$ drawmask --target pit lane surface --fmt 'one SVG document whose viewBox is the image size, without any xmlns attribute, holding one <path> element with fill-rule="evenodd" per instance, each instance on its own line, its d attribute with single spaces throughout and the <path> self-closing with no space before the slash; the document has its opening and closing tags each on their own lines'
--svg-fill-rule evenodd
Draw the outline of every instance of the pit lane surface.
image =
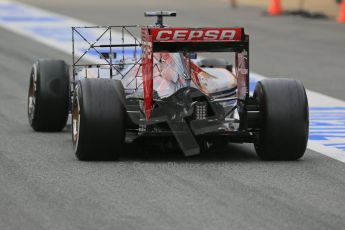
<svg viewBox="0 0 345 230">
<path fill-rule="evenodd" d="M 26 103 L 29 70 L 33 60 L 40 57 L 61 58 L 70 62 L 70 56 L 0 28 L 0 193 L 0 229 L 342 229 L 345 223 L 344 164 L 308 150 L 305 157 L 300 162 L 259 162 L 251 145 L 231 145 L 215 153 L 187 159 L 177 154 L 163 155 L 157 151 L 146 154 L 132 153 L 116 162 L 100 162 L 96 163 L 78 162 L 73 155 L 69 131 L 58 133 L 34 133 L 27 124 Z M 344 27 L 331 22 L 305 20 L 293 18 L 263 18 L 258 9 L 246 8 L 234 11 L 215 1 L 190 2 L 176 1 L 169 3 L 128 1 L 120 3 L 109 1 L 60 1 L 59 5 L 43 1 L 24 1 L 54 11 L 98 24 L 139 24 L 151 23 L 152 19 L 142 19 L 143 11 L 147 9 L 169 9 L 178 10 L 180 16 L 176 19 L 168 19 L 167 23 L 174 25 L 192 25 L 219 26 L 231 24 L 246 26 L 252 37 L 251 50 L 251 69 L 267 76 L 287 76 L 301 79 L 307 88 L 345 100 L 343 70 L 345 39 Z"/>
</svg>

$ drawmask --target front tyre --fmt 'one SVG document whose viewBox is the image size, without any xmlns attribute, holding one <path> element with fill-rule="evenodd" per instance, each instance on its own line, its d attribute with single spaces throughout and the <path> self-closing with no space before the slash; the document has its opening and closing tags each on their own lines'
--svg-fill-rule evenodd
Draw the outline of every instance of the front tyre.
<svg viewBox="0 0 345 230">
<path fill-rule="evenodd" d="M 44 59 L 40 59 L 34 63 L 31 71 L 28 96 L 28 119 L 31 126 L 35 131 L 46 131 L 48 132 L 61 131 L 66 125 L 68 114 L 70 98 L 69 97 L 69 87 L 70 83 L 69 76 L 69 69 L 65 62 L 61 60 Z"/>
<path fill-rule="evenodd" d="M 125 137 L 126 109 L 125 102 L 125 95 L 123 86 L 120 80 L 104 79 L 83 79 L 78 84 L 75 90 L 72 105 L 72 136 L 74 151 L 77 158 L 84 161 L 99 160 L 112 160 L 117 158 L 124 151 Z"/>
<path fill-rule="evenodd" d="M 297 160 L 303 156 L 307 146 L 309 127 L 309 113 L 307 96 L 304 87 L 300 81 L 288 79 L 265 79 L 257 83 L 254 92 L 254 98 L 258 101 L 262 118 L 261 123 L 261 129 L 259 135 L 259 139 L 255 146 L 256 151 L 259 157 L 264 160 Z"/>
</svg>

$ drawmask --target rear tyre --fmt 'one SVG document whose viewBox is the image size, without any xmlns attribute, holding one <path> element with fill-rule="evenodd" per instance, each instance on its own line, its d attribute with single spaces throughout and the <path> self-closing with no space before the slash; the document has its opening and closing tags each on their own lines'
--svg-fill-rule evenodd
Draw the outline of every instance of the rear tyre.
<svg viewBox="0 0 345 230">
<path fill-rule="evenodd" d="M 69 97 L 69 87 L 70 83 L 69 78 L 69 72 L 68 67 L 64 61 L 60 60 L 44 59 L 40 59 L 34 63 L 31 71 L 28 98 L 28 117 L 31 127 L 36 131 L 46 131 L 50 132 L 57 131 L 61 131 L 66 125 L 68 114 L 70 98 Z"/>
<path fill-rule="evenodd" d="M 73 97 L 72 110 L 72 136 L 74 151 L 78 159 L 83 161 L 102 160 L 114 160 L 124 151 L 126 114 L 125 97 L 124 89 L 121 81 L 108 79 L 83 79 L 78 84 Z"/>
<path fill-rule="evenodd" d="M 256 151 L 259 157 L 264 160 L 297 160 L 303 156 L 307 146 L 309 127 L 309 122 L 308 101 L 304 87 L 300 81 L 288 79 L 265 79 L 257 83 L 254 93 L 254 98 L 258 100 L 262 116 L 261 126 L 261 130 L 259 134 L 259 139 L 255 146 Z"/>
</svg>

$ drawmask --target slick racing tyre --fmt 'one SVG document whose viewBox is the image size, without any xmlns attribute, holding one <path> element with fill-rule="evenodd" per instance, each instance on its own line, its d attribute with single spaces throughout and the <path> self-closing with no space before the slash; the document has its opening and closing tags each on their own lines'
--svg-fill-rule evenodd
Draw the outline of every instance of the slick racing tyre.
<svg viewBox="0 0 345 230">
<path fill-rule="evenodd" d="M 258 101 L 261 114 L 261 130 L 259 134 L 259 139 L 255 146 L 256 151 L 259 157 L 264 160 L 297 160 L 303 156 L 307 146 L 309 127 L 309 122 L 308 101 L 304 87 L 300 81 L 288 79 L 265 79 L 257 83 L 254 92 L 254 98 Z"/>
<path fill-rule="evenodd" d="M 73 97 L 72 108 L 72 136 L 74 151 L 77 158 L 84 161 L 101 160 L 114 160 L 124 151 L 126 115 L 125 96 L 124 89 L 121 81 L 108 79 L 83 79 L 78 83 Z"/>
<path fill-rule="evenodd" d="M 69 78 L 69 69 L 65 62 L 61 60 L 40 59 L 34 63 L 31 71 L 28 96 L 28 117 L 31 127 L 36 131 L 45 131 L 49 132 L 60 131 L 65 127 L 67 122 L 70 98 L 69 97 L 69 87 L 70 83 Z"/>
</svg>

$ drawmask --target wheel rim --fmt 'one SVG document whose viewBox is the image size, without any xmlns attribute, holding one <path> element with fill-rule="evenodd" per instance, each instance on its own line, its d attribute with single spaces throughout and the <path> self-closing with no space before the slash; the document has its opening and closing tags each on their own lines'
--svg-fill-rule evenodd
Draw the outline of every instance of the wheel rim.
<svg viewBox="0 0 345 230">
<path fill-rule="evenodd" d="M 72 105 L 72 136 L 74 151 L 76 152 L 78 145 L 79 139 L 80 121 L 80 107 L 78 97 L 78 89 L 75 90 L 76 94 L 74 97 Z"/>
<path fill-rule="evenodd" d="M 32 124 L 34 118 L 36 101 L 37 82 L 36 68 L 34 66 L 34 68 L 31 75 L 30 80 L 28 96 L 28 115 L 30 124 Z"/>
</svg>

